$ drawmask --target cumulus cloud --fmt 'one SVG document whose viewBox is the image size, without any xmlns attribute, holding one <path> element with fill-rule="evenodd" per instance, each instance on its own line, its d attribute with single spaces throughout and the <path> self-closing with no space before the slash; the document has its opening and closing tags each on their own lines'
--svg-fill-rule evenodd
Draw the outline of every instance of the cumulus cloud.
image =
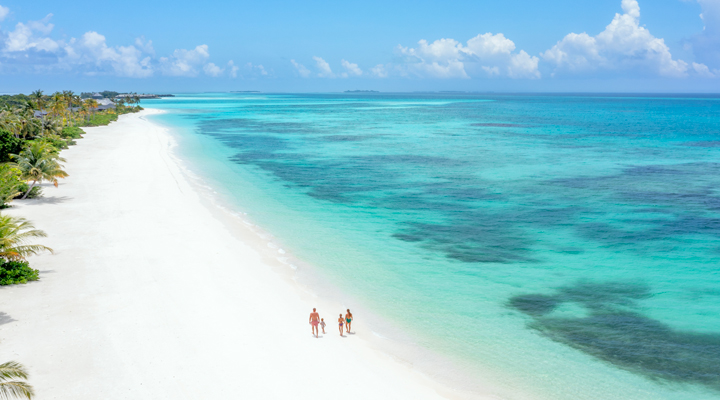
<svg viewBox="0 0 720 400">
<path fill-rule="evenodd" d="M 706 78 L 714 78 L 720 75 L 720 70 L 716 69 L 712 71 L 704 64 L 693 62 L 692 67 L 695 72 L 698 76 Z"/>
<path fill-rule="evenodd" d="M 229 74 L 231 78 L 235 78 L 238 76 L 238 72 L 240 68 L 237 66 L 235 64 L 233 60 L 230 60 L 228 63 Z"/>
<path fill-rule="evenodd" d="M 370 70 L 373 76 L 380 78 L 387 78 L 389 74 L 386 68 L 383 64 L 379 64 L 371 68 Z"/>
<path fill-rule="evenodd" d="M 330 65 L 323 59 L 319 57 L 315 56 L 313 58 L 319 71 L 318 73 L 318 77 L 332 78 L 335 76 L 331 69 Z"/>
<path fill-rule="evenodd" d="M 429 76 L 439 78 L 469 78 L 468 70 L 476 70 L 486 76 L 503 76 L 513 78 L 539 78 L 540 74 L 538 70 L 539 57 L 531 56 L 524 51 L 515 52 L 516 44 L 501 33 L 496 34 L 486 33 L 469 39 L 465 45 L 453 39 L 443 38 L 430 43 L 425 40 L 420 40 L 416 48 L 397 47 L 396 52 L 407 70 L 421 76 Z"/>
<path fill-rule="evenodd" d="M 303 65 L 298 63 L 293 59 L 291 59 L 291 62 L 300 76 L 304 78 L 308 78 L 311 74 L 311 71 L 308 69 Z"/>
<path fill-rule="evenodd" d="M 209 56 L 208 46 L 204 44 L 196 46 L 194 49 L 189 50 L 185 49 L 176 49 L 171 57 L 161 57 L 160 62 L 162 66 L 162 70 L 163 74 L 171 76 L 197 76 L 199 67 L 208 60 Z"/>
<path fill-rule="evenodd" d="M 181 49 L 175 50 L 171 56 L 156 58 L 152 41 L 142 37 L 135 39 L 134 43 L 126 46 L 110 46 L 105 36 L 95 31 L 88 31 L 79 38 L 61 39 L 53 39 L 52 34 L 54 26 L 51 22 L 52 13 L 41 20 L 17 23 L 10 31 L 0 31 L 0 63 L 3 72 L 30 72 L 67 71 L 78 72 L 89 75 L 110 75 L 141 78 L 152 76 L 158 71 L 171 76 L 196 76 L 201 70 L 210 76 L 223 76 L 225 69 L 213 63 L 208 63 L 209 56 L 208 46 L 203 44 L 189 50 Z M 0 15 L 3 19 L 9 13 L 9 9 L 0 6 Z M 231 63 L 228 68 L 230 75 L 237 74 Z"/>
<path fill-rule="evenodd" d="M 110 47 L 107 45 L 105 36 L 93 31 L 84 34 L 80 40 L 71 42 L 64 48 L 66 55 L 60 58 L 62 64 L 71 65 L 95 65 L 98 72 L 106 71 L 113 72 L 118 76 L 137 77 L 147 77 L 153 75 L 153 70 L 150 64 L 151 57 L 147 56 L 143 57 L 142 51 L 132 46 L 124 46 Z"/>
<path fill-rule="evenodd" d="M 720 69 L 720 0 L 697 0 L 701 8 L 702 12 L 700 15 L 704 25 L 703 31 L 687 40 L 685 44 L 691 48 L 695 57 L 695 60 Z"/>
<path fill-rule="evenodd" d="M 396 53 L 401 56 L 401 61 L 406 64 L 408 69 L 418 75 L 428 76 L 439 78 L 468 78 L 462 60 L 465 54 L 460 43 L 452 39 L 440 39 L 430 43 L 425 39 L 418 41 L 418 47 L 414 48 L 404 47 L 400 45 L 396 48 Z"/>
<path fill-rule="evenodd" d="M 27 23 L 18 23 L 13 31 L 9 32 L 6 37 L 3 50 L 6 53 L 16 53 L 29 51 L 38 52 L 55 52 L 60 48 L 61 42 L 59 42 L 47 37 L 55 26 L 48 21 L 52 18 L 52 14 L 48 14 L 46 17 L 39 21 L 31 21 Z"/>
<path fill-rule="evenodd" d="M 246 65 L 247 68 L 250 73 L 256 76 L 268 76 L 268 73 L 263 65 L 259 64 L 254 64 L 250 62 L 249 61 Z"/>
<path fill-rule="evenodd" d="M 222 68 L 211 62 L 212 63 L 208 63 L 203 66 L 203 71 L 204 71 L 206 75 L 213 77 L 218 77 L 222 75 L 224 71 L 224 68 Z"/>
<path fill-rule="evenodd" d="M 148 54 L 155 55 L 155 51 L 153 45 L 152 40 L 147 40 L 146 41 L 144 37 L 140 37 L 135 39 L 135 46 L 139 49 Z"/>
<path fill-rule="evenodd" d="M 6 18 L 10 11 L 8 7 L 3 7 L 5 6 L 0 5 L 0 22 L 1 22 Z"/>
<path fill-rule="evenodd" d="M 586 33 L 570 33 L 550 49 L 542 54 L 543 59 L 554 67 L 554 74 L 563 73 L 588 73 L 602 71 L 635 71 L 669 77 L 682 77 L 687 75 L 688 63 L 673 59 L 669 49 L 663 39 L 654 37 L 647 29 L 639 24 L 640 16 L 640 8 L 637 0 L 622 0 L 621 6 L 624 14 L 617 13 L 604 31 L 595 36 L 591 36 Z"/>
<path fill-rule="evenodd" d="M 364 72 L 359 68 L 358 64 L 352 63 L 349 62 L 343 59 L 341 61 L 341 65 L 348 71 L 343 73 L 343 77 L 354 76 L 361 76 Z"/>
</svg>

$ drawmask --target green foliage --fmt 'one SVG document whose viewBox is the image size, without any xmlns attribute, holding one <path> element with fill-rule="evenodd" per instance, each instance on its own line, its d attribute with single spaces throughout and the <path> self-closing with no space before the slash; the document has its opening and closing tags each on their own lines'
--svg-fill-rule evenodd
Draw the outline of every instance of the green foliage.
<svg viewBox="0 0 720 400">
<path fill-rule="evenodd" d="M 19 138 L 16 138 L 13 134 L 6 130 L 0 128 L 0 162 L 5 162 L 10 161 L 10 154 L 15 154 L 19 153 L 22 149 L 23 144 L 23 140 Z"/>
<path fill-rule="evenodd" d="M 26 261 L 26 257 L 45 251 L 53 252 L 53 250 L 43 245 L 28 244 L 28 241 L 38 237 L 47 237 L 43 231 L 35 229 L 32 223 L 23 218 L 4 215 L 0 215 L 0 258 L 6 261 Z"/>
<path fill-rule="evenodd" d="M 0 209 L 7 208 L 12 200 L 24 193 L 21 187 L 26 186 L 25 191 L 30 186 L 21 180 L 20 175 L 21 175 L 19 170 L 6 164 L 0 164 Z"/>
<path fill-rule="evenodd" d="M 47 181 L 52 182 L 57 188 L 58 184 L 57 178 L 66 178 L 68 175 L 62 168 L 61 162 L 66 162 L 63 158 L 59 157 L 57 148 L 53 147 L 42 141 L 35 141 L 18 155 L 12 155 L 12 158 L 17 161 L 13 164 L 21 171 L 21 179 L 28 181 L 32 181 L 30 188 L 31 190 L 36 183 L 42 183 L 42 181 Z M 29 190 L 23 198 L 27 197 L 30 192 Z"/>
<path fill-rule="evenodd" d="M 30 187 L 32 186 L 26 182 L 22 181 L 19 187 L 20 193 L 13 199 L 22 198 L 33 199 L 42 197 L 42 188 L 39 186 L 33 186 L 31 190 Z M 30 194 L 26 194 L 30 188 Z"/>
<path fill-rule="evenodd" d="M 0 285 L 24 284 L 30 281 L 35 281 L 39 279 L 39 271 L 35 269 L 30 268 L 28 261 L 7 261 L 0 264 Z"/>
<path fill-rule="evenodd" d="M 101 126 L 110 124 L 110 122 L 116 121 L 119 115 L 115 114 L 112 114 L 105 112 L 98 112 L 91 116 L 92 117 L 81 126 L 86 126 L 90 127 L 95 126 Z"/>
<path fill-rule="evenodd" d="M 59 135 L 63 138 L 68 139 L 80 139 L 85 132 L 80 128 L 78 127 L 73 126 L 69 127 L 64 127 Z"/>
<path fill-rule="evenodd" d="M 67 149 L 72 141 L 71 139 L 65 139 L 58 135 L 48 134 L 43 137 L 39 139 L 33 141 L 29 141 L 28 144 L 36 142 L 44 143 L 51 147 L 52 147 L 52 151 L 56 153 L 63 149 Z"/>
<path fill-rule="evenodd" d="M 0 107 L 4 107 L 6 105 L 13 107 L 19 107 L 27 104 L 27 101 L 32 99 L 28 96 L 23 94 L 19 94 L 15 95 L 0 95 Z"/>
</svg>

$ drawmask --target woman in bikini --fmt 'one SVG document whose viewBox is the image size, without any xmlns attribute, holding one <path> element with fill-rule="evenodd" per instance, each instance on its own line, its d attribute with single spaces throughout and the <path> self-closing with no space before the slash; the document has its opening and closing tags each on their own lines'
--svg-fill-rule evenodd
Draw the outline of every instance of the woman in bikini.
<svg viewBox="0 0 720 400">
<path fill-rule="evenodd" d="M 349 334 L 351 329 L 351 324 L 353 317 L 349 309 L 347 309 L 347 313 L 345 316 L 345 322 L 346 330 Z"/>
<path fill-rule="evenodd" d="M 343 328 L 344 322 L 342 314 L 339 314 L 338 322 L 339 324 L 339 328 L 340 336 L 343 336 Z"/>
</svg>

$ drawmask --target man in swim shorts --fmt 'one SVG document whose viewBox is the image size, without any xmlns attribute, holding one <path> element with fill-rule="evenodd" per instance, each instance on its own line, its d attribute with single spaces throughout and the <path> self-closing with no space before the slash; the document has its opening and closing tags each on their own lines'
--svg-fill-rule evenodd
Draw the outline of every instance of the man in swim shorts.
<svg viewBox="0 0 720 400">
<path fill-rule="evenodd" d="M 316 337 L 317 339 L 318 335 L 318 326 L 320 317 L 315 308 L 313 308 L 313 310 L 309 317 L 309 323 L 311 324 L 312 328 L 312 332 Z"/>
</svg>

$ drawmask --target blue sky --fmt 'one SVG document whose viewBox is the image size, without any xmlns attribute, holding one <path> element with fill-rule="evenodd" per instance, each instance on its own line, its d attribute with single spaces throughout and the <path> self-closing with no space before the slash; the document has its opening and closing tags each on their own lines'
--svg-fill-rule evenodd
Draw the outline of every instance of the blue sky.
<svg viewBox="0 0 720 400">
<path fill-rule="evenodd" d="M 340 91 L 350 89 L 371 89 L 385 91 L 455 90 L 480 91 L 608 91 L 669 92 L 720 92 L 720 0 L 648 0 L 467 1 L 431 1 L 295 2 L 272 0 L 260 2 L 224 1 L 136 1 L 110 2 L 94 1 L 0 0 L 0 92 L 26 92 L 36 89 L 109 90 L 151 92 L 238 90 L 290 91 Z"/>
</svg>

